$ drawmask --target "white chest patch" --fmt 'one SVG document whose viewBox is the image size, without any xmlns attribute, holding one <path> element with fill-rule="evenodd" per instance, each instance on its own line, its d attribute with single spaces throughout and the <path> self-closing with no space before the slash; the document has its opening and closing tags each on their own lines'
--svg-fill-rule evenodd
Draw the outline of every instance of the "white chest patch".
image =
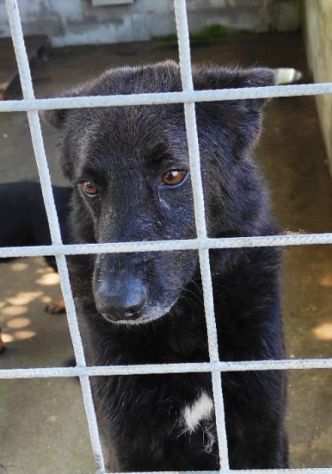
<svg viewBox="0 0 332 474">
<path fill-rule="evenodd" d="M 214 405 L 211 399 L 206 392 L 202 392 L 198 399 L 195 400 L 192 404 L 185 407 L 183 411 L 183 416 L 186 430 L 190 433 L 193 433 L 203 420 L 208 420 L 212 417 Z"/>
</svg>

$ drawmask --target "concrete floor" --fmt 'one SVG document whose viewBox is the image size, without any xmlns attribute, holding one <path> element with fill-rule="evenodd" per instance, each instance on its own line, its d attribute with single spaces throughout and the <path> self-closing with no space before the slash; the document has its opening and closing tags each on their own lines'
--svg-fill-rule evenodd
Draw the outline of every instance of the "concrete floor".
<svg viewBox="0 0 332 474">
<path fill-rule="evenodd" d="M 94 468 L 78 384 L 70 380 L 27 380 L 23 381 L 0 381 L 0 470 L 12 474 L 86 474 L 94 472 Z M 274 100 L 267 107 L 264 134 L 257 154 L 271 189 L 275 212 L 284 230 L 316 232 L 332 231 L 332 188 L 313 97 Z M 59 293 L 56 276 L 45 265 L 41 259 L 22 259 L 2 266 L 2 273 L 7 277 L 0 280 L 0 323 L 4 328 L 8 342 L 8 350 L 0 359 L 0 368 L 58 366 L 72 353 L 64 316 L 51 316 L 44 313 L 44 304 Z M 292 357 L 332 357 L 332 246 L 285 249 L 283 283 L 285 330 L 288 354 Z M 289 410 L 288 421 L 292 467 L 326 467 L 332 464 L 332 373 L 325 370 L 294 372 L 289 373 Z M 105 47 L 69 48 L 54 51 L 49 60 L 34 69 L 35 86 L 38 96 L 56 95 L 59 91 L 91 77 L 110 66 L 151 62 L 177 56 L 174 44 L 145 43 Z M 216 62 L 222 64 L 261 64 L 273 66 L 295 66 L 305 71 L 305 56 L 300 37 L 293 35 L 271 35 L 235 37 L 209 45 L 197 44 L 193 49 L 194 62 Z M 36 177 L 25 113 L 0 114 L 0 175 L 2 181 Z M 45 128 L 46 143 L 53 180 L 57 183 L 64 182 L 56 159 L 56 137 L 50 130 Z"/>
</svg>

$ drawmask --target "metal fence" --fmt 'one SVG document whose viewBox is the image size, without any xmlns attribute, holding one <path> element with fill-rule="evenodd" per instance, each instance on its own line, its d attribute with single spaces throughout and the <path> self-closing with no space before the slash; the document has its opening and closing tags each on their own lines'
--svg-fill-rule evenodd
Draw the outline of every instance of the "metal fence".
<svg viewBox="0 0 332 474">
<path fill-rule="evenodd" d="M 195 108 L 195 102 L 218 101 L 308 95 L 332 94 L 332 83 L 217 90 L 195 91 L 193 85 L 186 0 L 173 0 L 176 23 L 182 83 L 182 92 L 127 95 L 39 99 L 35 98 L 28 59 L 25 46 L 17 0 L 6 0 L 6 5 L 23 94 L 23 100 L 10 100 L 0 103 L 0 112 L 26 111 L 51 235 L 52 244 L 47 246 L 0 248 L 0 258 L 55 255 L 77 367 L 64 368 L 0 369 L 0 379 L 48 378 L 53 377 L 79 377 L 92 448 L 99 474 L 105 474 L 105 467 L 90 382 L 91 376 L 184 373 L 211 372 L 220 461 L 220 473 L 230 472 L 221 379 L 223 372 L 300 369 L 321 369 L 332 368 L 332 359 L 297 359 L 227 362 L 220 362 L 213 300 L 212 283 L 209 258 L 209 249 L 216 248 L 222 249 L 231 248 L 281 246 L 332 244 L 332 233 L 275 235 L 261 237 L 209 238 L 207 234 Z M 52 109 L 145 105 L 183 103 L 188 144 L 193 192 L 197 238 L 189 240 L 181 240 L 73 245 L 63 245 L 53 194 L 38 111 Z M 87 366 L 69 278 L 66 255 L 155 251 L 170 251 L 182 249 L 196 249 L 199 254 L 207 327 L 210 362 L 201 363 L 154 364 L 123 366 Z M 280 474 L 288 471 L 296 473 L 332 473 L 332 468 L 317 468 L 313 469 L 289 469 L 257 470 L 257 473 L 273 472 Z M 236 473 L 253 473 L 253 470 L 237 470 Z"/>
</svg>

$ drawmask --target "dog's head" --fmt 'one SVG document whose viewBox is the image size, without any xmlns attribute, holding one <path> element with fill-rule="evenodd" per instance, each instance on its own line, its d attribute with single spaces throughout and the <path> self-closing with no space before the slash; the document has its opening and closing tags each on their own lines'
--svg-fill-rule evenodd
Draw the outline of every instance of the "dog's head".
<svg viewBox="0 0 332 474">
<path fill-rule="evenodd" d="M 106 242 L 142 241 L 192 238 L 196 236 L 191 183 L 183 104 L 51 111 L 45 114 L 48 121 L 63 131 L 62 166 L 65 174 L 73 183 L 75 191 L 76 223 L 81 241 Z M 257 231 L 263 205 L 259 181 L 248 155 L 260 132 L 262 100 L 250 100 L 200 103 L 196 106 L 198 131 L 209 236 L 236 235 L 249 235 Z M 87 277 L 92 279 L 93 291 L 97 311 L 108 320 L 117 323 L 136 324 L 157 319 L 169 313 L 193 279 L 199 277 L 197 251 L 186 251 L 115 254 L 103 254 L 95 256 L 93 274 Z M 94 81 L 86 84 L 68 94 L 87 96 L 178 91 L 182 89 L 179 68 L 175 63 L 169 61 L 158 65 L 109 70 Z M 271 85 L 274 81 L 274 73 L 268 69 L 233 70 L 217 67 L 194 69 L 194 89 L 223 89 Z"/>
</svg>

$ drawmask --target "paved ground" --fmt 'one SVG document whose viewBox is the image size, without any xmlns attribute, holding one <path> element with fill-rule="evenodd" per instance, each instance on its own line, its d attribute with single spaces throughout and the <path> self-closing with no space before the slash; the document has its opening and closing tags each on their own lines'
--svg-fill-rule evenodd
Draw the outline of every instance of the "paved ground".
<svg viewBox="0 0 332 474">
<path fill-rule="evenodd" d="M 35 380 L 31 381 L 2 381 L 0 385 L 0 469 L 11 474 L 87 474 L 94 471 L 78 384 L 70 380 Z M 332 231 L 332 189 L 313 98 L 276 99 L 268 105 L 263 139 L 258 149 L 258 157 L 271 188 L 275 211 L 284 229 L 310 231 Z M 59 292 L 55 277 L 40 258 L 2 264 L 0 287 L 0 321 L 4 328 L 8 342 L 8 352 L 0 358 L 0 367 L 23 367 L 54 366 L 62 363 L 72 353 L 64 316 L 47 316 L 43 310 L 45 303 Z M 332 247 L 296 248 L 284 251 L 284 272 L 283 279 L 285 328 L 289 356 L 332 357 Z M 289 374 L 289 428 L 292 467 L 332 466 L 332 418 L 332 372 L 323 371 L 293 372 Z M 48 62 L 37 67 L 33 73 L 38 95 L 52 95 L 113 65 L 153 62 L 177 55 L 173 44 L 146 43 L 107 47 L 69 48 L 55 51 Z M 233 37 L 223 42 L 209 45 L 197 44 L 193 52 L 195 62 L 213 61 L 218 63 L 261 64 L 305 68 L 304 52 L 299 37 L 291 35 L 251 36 L 244 38 Z M 0 175 L 2 181 L 36 177 L 25 114 L 0 114 Z M 63 182 L 56 159 L 56 138 L 49 129 L 45 129 L 47 149 L 54 182 Z"/>
</svg>

